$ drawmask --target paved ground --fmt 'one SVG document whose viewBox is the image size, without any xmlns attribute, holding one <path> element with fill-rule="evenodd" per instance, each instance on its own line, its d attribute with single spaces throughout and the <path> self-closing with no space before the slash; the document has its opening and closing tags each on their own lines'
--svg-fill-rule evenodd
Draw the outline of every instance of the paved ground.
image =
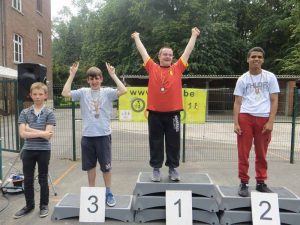
<svg viewBox="0 0 300 225">
<path fill-rule="evenodd" d="M 80 161 L 75 162 L 68 160 L 52 159 L 50 169 L 55 188 L 58 195 L 54 196 L 52 188 L 50 186 L 50 213 L 48 217 L 41 219 L 38 214 L 40 210 L 36 210 L 28 215 L 17 220 L 12 218 L 15 212 L 24 206 L 24 198 L 23 194 L 7 194 L 5 199 L 1 194 L 0 199 L 0 225 L 28 225 L 59 224 L 68 224 L 73 225 L 80 224 L 77 218 L 68 219 L 56 221 L 51 221 L 51 217 L 55 204 L 67 193 L 79 193 L 81 186 L 87 186 L 87 178 L 85 173 L 81 171 L 81 165 Z M 208 173 L 212 180 L 216 185 L 229 186 L 238 185 L 239 181 L 237 177 L 237 162 L 205 161 L 207 162 L 192 162 L 182 163 L 180 167 L 180 172 L 199 172 Z M 140 171 L 151 171 L 146 161 L 113 161 L 113 192 L 118 195 L 128 195 L 132 194 L 138 175 Z M 300 196 L 300 182 L 299 178 L 300 162 L 294 164 L 290 164 L 286 162 L 270 161 L 269 166 L 269 176 L 268 185 L 276 187 L 284 186 L 299 196 Z M 9 163 L 14 161 L 16 154 L 12 153 L 4 152 L 3 157 L 4 175 L 10 166 Z M 127 224 L 122 222 L 114 220 L 107 220 L 105 224 L 112 225 Z M 166 223 L 163 220 L 156 222 L 146 223 L 148 224 L 162 225 Z M 21 168 L 20 161 L 18 161 L 13 171 Z M 254 178 L 254 169 L 252 164 L 250 170 L 251 177 Z M 99 174 L 98 185 L 103 186 L 102 178 Z M 39 193 L 36 189 L 36 205 L 38 205 Z M 163 168 L 162 172 L 167 174 L 167 169 Z M 250 184 L 254 184 L 254 179 L 252 179 Z"/>
</svg>

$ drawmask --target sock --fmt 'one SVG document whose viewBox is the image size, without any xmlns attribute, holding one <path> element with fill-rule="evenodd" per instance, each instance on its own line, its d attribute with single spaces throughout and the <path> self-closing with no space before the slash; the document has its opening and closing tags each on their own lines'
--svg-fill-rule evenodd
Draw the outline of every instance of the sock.
<svg viewBox="0 0 300 225">
<path fill-rule="evenodd" d="M 106 187 L 106 196 L 110 191 L 111 193 L 111 191 L 110 187 Z"/>
</svg>

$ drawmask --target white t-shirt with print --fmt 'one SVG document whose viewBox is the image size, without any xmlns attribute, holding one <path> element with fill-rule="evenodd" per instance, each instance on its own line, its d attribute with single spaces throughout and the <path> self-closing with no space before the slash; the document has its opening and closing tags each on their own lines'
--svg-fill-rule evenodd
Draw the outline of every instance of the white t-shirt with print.
<svg viewBox="0 0 300 225">
<path fill-rule="evenodd" d="M 262 70 L 262 73 L 258 75 L 250 75 L 249 71 L 240 76 L 238 80 L 234 92 L 234 96 L 242 96 L 242 103 L 240 113 L 246 113 L 250 114 L 254 116 L 263 117 L 269 117 L 271 104 L 270 94 L 279 93 L 280 91 L 278 83 L 276 76 L 272 73 L 266 70 Z"/>
</svg>

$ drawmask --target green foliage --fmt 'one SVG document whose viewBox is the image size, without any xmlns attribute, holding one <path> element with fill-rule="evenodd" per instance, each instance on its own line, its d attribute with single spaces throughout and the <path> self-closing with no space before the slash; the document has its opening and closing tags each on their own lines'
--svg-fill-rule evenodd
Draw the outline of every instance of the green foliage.
<svg viewBox="0 0 300 225">
<path fill-rule="evenodd" d="M 78 11 L 77 15 L 72 15 L 70 10 L 64 9 L 60 17 L 53 22 L 53 63 L 54 82 L 64 83 L 68 76 L 68 68 L 75 61 L 81 61 L 76 82 L 85 83 L 84 73 L 91 66 L 98 66 L 104 73 L 104 86 L 113 84 L 105 68 L 105 62 L 109 62 L 116 67 L 117 74 L 146 74 L 142 66 L 142 61 L 130 36 L 135 31 L 139 32 L 142 40 L 149 54 L 153 59 L 157 61 L 157 53 L 161 47 L 166 46 L 173 48 L 175 58 L 179 58 L 183 51 L 190 37 L 192 27 L 198 26 L 201 30 L 201 35 L 189 60 L 189 67 L 186 73 L 193 74 L 241 74 L 247 70 L 246 55 L 249 48 L 256 46 L 262 46 L 266 52 L 265 68 L 275 73 L 288 73 L 299 74 L 300 18 L 299 2 L 295 0 L 210 0 L 120 0 L 74 0 L 75 7 Z"/>
</svg>

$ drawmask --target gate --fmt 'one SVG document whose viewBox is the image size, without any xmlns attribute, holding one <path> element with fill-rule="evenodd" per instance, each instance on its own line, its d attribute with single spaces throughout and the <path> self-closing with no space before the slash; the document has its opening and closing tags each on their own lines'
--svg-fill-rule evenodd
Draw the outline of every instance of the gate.
<svg viewBox="0 0 300 225">
<path fill-rule="evenodd" d="M 15 152 L 19 152 L 19 148 L 20 144 L 19 145 L 20 138 L 19 140 L 18 125 L 18 112 L 17 89 L 17 80 L 0 80 L 0 91 L 1 89 L 0 96 L 0 138 L 2 138 L 2 150 L 5 151 Z"/>
</svg>

